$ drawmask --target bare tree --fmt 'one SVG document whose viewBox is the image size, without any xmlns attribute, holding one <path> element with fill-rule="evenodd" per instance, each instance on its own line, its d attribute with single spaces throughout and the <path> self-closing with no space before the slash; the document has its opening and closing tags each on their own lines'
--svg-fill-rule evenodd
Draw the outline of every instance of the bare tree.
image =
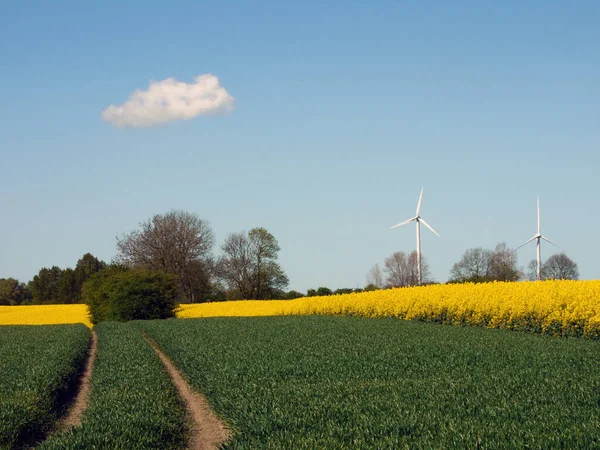
<svg viewBox="0 0 600 450">
<path fill-rule="evenodd" d="M 230 290 L 234 289 L 237 290 L 241 299 L 248 299 L 252 298 L 252 291 L 251 287 L 252 277 L 252 263 L 249 245 L 247 237 L 244 233 L 231 233 L 221 247 L 223 254 L 219 259 L 217 265 L 217 273 L 227 284 Z"/>
<path fill-rule="evenodd" d="M 576 280 L 579 278 L 579 271 L 576 263 L 563 252 L 551 256 L 542 266 L 542 279 Z"/>
<path fill-rule="evenodd" d="M 461 282 L 470 281 L 486 281 L 489 279 L 492 266 L 493 252 L 490 250 L 479 247 L 466 250 L 459 261 L 452 266 L 450 273 L 451 281 L 457 281 Z"/>
<path fill-rule="evenodd" d="M 243 299 L 268 299 L 276 297 L 279 291 L 287 286 L 289 281 L 283 270 L 277 262 L 278 253 L 280 248 L 273 235 L 263 228 L 255 228 L 246 233 L 233 233 L 225 241 L 221 247 L 223 254 L 219 259 L 217 266 L 219 276 L 224 280 L 233 296 Z"/>
<path fill-rule="evenodd" d="M 174 210 L 164 214 L 156 215 L 144 222 L 140 223 L 140 229 L 127 234 L 117 237 L 117 249 L 118 253 L 116 261 L 129 267 L 141 267 L 153 270 L 161 270 L 168 273 L 177 275 L 182 295 L 190 302 L 202 301 L 207 294 L 206 290 L 212 267 L 212 249 L 214 245 L 214 235 L 208 222 L 194 214 L 179 210 Z"/>
<path fill-rule="evenodd" d="M 485 249 L 480 247 L 466 250 L 459 261 L 453 265 L 450 274 L 450 281 L 457 282 L 476 282 L 503 281 L 518 281 L 523 275 L 517 265 L 517 255 L 503 243 L 499 243 L 494 250 Z"/>
<path fill-rule="evenodd" d="M 533 259 L 528 263 L 525 275 L 526 279 L 530 281 L 537 281 L 537 260 Z"/>
<path fill-rule="evenodd" d="M 384 286 L 384 276 L 382 270 L 377 262 L 370 270 L 367 276 L 367 285 L 372 286 L 378 289 L 382 289 Z"/>
<path fill-rule="evenodd" d="M 407 259 L 405 253 L 401 251 L 392 253 L 392 255 L 385 259 L 384 263 L 386 274 L 387 272 L 386 284 L 391 287 L 407 286 L 409 283 L 409 277 L 407 269 Z"/>
<path fill-rule="evenodd" d="M 407 255 L 402 250 L 394 253 L 384 261 L 385 271 L 387 273 L 386 284 L 391 287 L 413 286 L 418 284 L 418 263 L 417 252 L 414 251 Z M 425 257 L 421 255 L 421 266 L 422 283 L 431 282 L 430 269 Z"/>
<path fill-rule="evenodd" d="M 498 243 L 494 250 L 492 260 L 490 276 L 493 280 L 502 281 L 518 281 L 524 276 L 517 264 L 517 254 L 504 243 Z"/>
</svg>

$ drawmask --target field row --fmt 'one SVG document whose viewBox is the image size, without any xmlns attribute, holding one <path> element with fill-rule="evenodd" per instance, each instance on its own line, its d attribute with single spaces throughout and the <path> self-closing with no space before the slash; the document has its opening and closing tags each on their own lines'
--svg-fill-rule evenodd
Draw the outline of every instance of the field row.
<svg viewBox="0 0 600 450">
<path fill-rule="evenodd" d="M 81 324 L 75 325 L 52 325 L 40 327 L 5 326 L 0 328 L 0 448 L 11 448 L 20 443 L 32 442 L 51 429 L 57 418 L 64 413 L 64 403 L 77 381 L 87 353 L 88 345 L 91 335 L 90 330 Z"/>
<path fill-rule="evenodd" d="M 180 449 L 185 447 L 187 420 L 184 406 L 162 364 L 138 330 L 127 324 L 106 322 L 93 327 L 98 337 L 98 353 L 91 380 L 91 389 L 89 405 L 83 416 L 81 426 L 73 428 L 67 432 L 54 435 L 39 448 L 46 450 L 75 448 Z"/>
<path fill-rule="evenodd" d="M 600 448 L 600 377 L 599 342 L 468 327 L 449 327 L 417 322 L 354 317 L 292 316 L 253 318 L 220 318 L 178 321 L 152 321 L 135 323 L 155 339 L 186 375 L 191 385 L 205 394 L 218 413 L 233 427 L 234 435 L 229 448 L 308 448 L 312 449 L 373 448 L 511 448 Z"/>
<path fill-rule="evenodd" d="M 138 329 L 126 324 L 116 323 L 102 323 L 94 328 L 98 338 L 97 358 L 93 369 L 89 405 L 82 418 L 80 425 L 61 433 L 56 420 L 65 413 L 65 407 L 77 388 L 91 335 L 90 330 L 81 324 L 71 325 L 0 327 L 0 449 L 8 449 L 26 447 L 42 442 L 39 448 L 45 449 L 92 448 L 148 448 L 181 449 L 185 447 L 187 424 L 185 408 L 163 366 Z"/>
<path fill-rule="evenodd" d="M 476 448 L 600 448 L 600 377 L 599 342 L 556 338 L 469 327 L 448 327 L 416 322 L 355 317 L 291 316 L 287 317 L 228 318 L 101 323 L 94 328 L 98 337 L 97 358 L 91 381 L 90 403 L 82 418 L 82 424 L 65 433 L 52 434 L 39 448 L 48 449 L 91 448 L 184 448 L 190 432 L 185 408 L 161 362 L 141 334 L 148 334 L 173 361 L 193 388 L 205 395 L 216 412 L 231 428 L 233 437 L 226 447 L 239 449 L 262 448 Z M 3 389 L 0 405 L 0 448 L 16 448 L 18 443 L 31 443 L 23 433 L 43 436 L 60 412 L 61 400 L 43 389 L 54 379 L 63 380 L 80 363 L 90 337 L 89 330 L 81 325 L 40 327 L 0 327 L 0 373 Z M 37 422 L 28 419 L 48 410 L 58 412 Z M 31 386 L 38 386 L 38 392 L 30 400 Z M 47 360 L 68 362 L 56 366 Z"/>
</svg>

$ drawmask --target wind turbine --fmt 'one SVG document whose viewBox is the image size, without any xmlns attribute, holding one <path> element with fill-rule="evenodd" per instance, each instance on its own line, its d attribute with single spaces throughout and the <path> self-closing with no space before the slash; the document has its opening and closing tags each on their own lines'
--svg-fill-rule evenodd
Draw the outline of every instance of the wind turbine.
<svg viewBox="0 0 600 450">
<path fill-rule="evenodd" d="M 538 222 L 537 233 L 530 239 L 515 249 L 515 251 L 519 249 L 535 239 L 537 242 L 537 281 L 541 280 L 541 252 L 540 243 L 542 239 L 551 244 L 557 246 L 541 234 L 541 230 L 540 211 L 539 196 L 537 199 L 537 218 Z"/>
<path fill-rule="evenodd" d="M 389 228 L 391 229 L 408 224 L 412 222 L 416 222 L 416 233 L 417 255 L 418 277 L 418 284 L 420 285 L 422 282 L 421 259 L 420 240 L 420 224 L 421 222 L 428 228 L 436 235 L 439 237 L 441 236 L 419 215 L 422 201 L 423 189 L 422 187 L 416 211 L 416 215 L 412 218 L 395 225 Z"/>
</svg>

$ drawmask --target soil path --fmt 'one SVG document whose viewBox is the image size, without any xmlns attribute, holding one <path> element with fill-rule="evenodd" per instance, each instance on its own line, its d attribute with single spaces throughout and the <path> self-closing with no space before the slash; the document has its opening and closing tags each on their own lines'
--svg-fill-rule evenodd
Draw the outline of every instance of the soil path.
<svg viewBox="0 0 600 450">
<path fill-rule="evenodd" d="M 194 450 L 207 450 L 218 449 L 220 445 L 228 441 L 231 436 L 230 430 L 225 426 L 211 409 L 205 398 L 200 394 L 194 391 L 168 357 L 159 349 L 157 345 L 149 336 L 144 333 L 144 337 L 149 343 L 162 361 L 179 393 L 185 402 L 188 413 L 191 419 L 191 434 L 187 449 Z"/>
<path fill-rule="evenodd" d="M 92 338 L 90 347 L 84 370 L 81 377 L 78 390 L 73 403 L 67 413 L 59 423 L 57 427 L 57 432 L 62 432 L 66 431 L 72 427 L 80 425 L 83 413 L 87 407 L 90 393 L 90 380 L 96 356 L 97 348 L 97 338 L 96 333 L 92 330 Z"/>
</svg>

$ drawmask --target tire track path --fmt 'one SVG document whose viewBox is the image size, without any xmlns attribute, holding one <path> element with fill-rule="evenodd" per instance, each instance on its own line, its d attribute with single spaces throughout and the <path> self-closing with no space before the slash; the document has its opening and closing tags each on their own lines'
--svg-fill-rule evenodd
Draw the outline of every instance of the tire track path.
<svg viewBox="0 0 600 450">
<path fill-rule="evenodd" d="M 81 418 L 88 405 L 90 392 L 90 381 L 96 357 L 97 349 L 97 334 L 92 330 L 92 338 L 84 370 L 80 380 L 78 390 L 73 403 L 66 415 L 59 422 L 57 428 L 57 432 L 61 432 L 68 431 L 70 428 L 81 425 Z"/>
<path fill-rule="evenodd" d="M 184 402 L 191 420 L 190 437 L 188 445 L 188 449 L 193 450 L 210 450 L 217 449 L 231 438 L 231 432 L 223 423 L 212 410 L 204 396 L 193 390 L 169 358 L 162 352 L 158 346 L 146 333 L 142 333 L 144 337 L 152 347 L 163 363 L 166 369 Z"/>
</svg>

